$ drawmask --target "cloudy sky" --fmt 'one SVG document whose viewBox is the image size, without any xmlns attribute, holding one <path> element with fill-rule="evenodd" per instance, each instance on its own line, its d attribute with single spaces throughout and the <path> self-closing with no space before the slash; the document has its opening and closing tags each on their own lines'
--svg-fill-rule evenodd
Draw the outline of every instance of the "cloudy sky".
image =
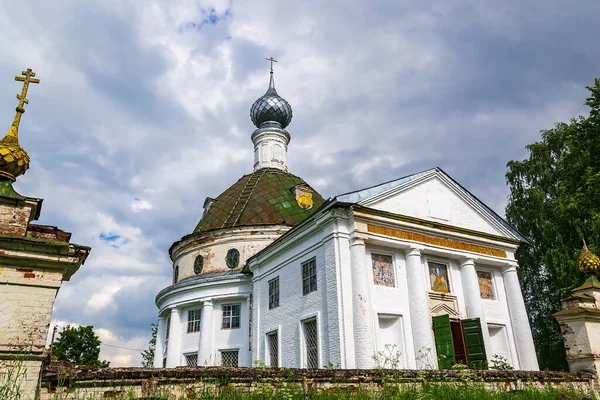
<svg viewBox="0 0 600 400">
<path fill-rule="evenodd" d="M 4 0 L 0 2 L 0 120 L 9 129 L 20 86 L 12 77 L 30 66 L 42 81 L 28 92 L 29 104 L 21 126 L 21 142 L 32 158 L 31 168 L 14 186 L 23 195 L 45 198 L 40 223 L 58 226 L 73 233 L 72 241 L 94 248 L 86 264 L 58 293 L 53 319 L 60 323 L 93 325 L 105 344 L 135 349 L 147 348 L 151 323 L 156 320 L 155 294 L 170 283 L 171 267 L 166 251 L 172 243 L 193 230 L 200 217 L 205 196 L 216 196 L 252 168 L 253 161 L 249 107 L 268 87 L 268 56 L 280 60 L 275 69 L 276 88 L 294 108 L 288 166 L 326 197 L 439 166 L 502 215 L 508 193 L 504 178 L 508 160 L 525 158 L 525 145 L 539 139 L 539 130 L 585 112 L 586 89 L 600 73 L 598 48 L 600 4 L 597 0 L 459 1 L 333 1 L 105 0 L 101 1 L 33 0 L 18 2 Z M 139 365 L 139 351 L 102 346 L 102 357 L 116 365 Z"/>
</svg>

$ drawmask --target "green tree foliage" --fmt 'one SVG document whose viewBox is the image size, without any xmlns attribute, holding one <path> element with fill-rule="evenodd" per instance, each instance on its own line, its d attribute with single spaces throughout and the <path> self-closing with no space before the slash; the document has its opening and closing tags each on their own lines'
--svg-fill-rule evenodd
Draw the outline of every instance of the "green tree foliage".
<svg viewBox="0 0 600 400">
<path fill-rule="evenodd" d="M 591 251 L 597 254 L 600 250 L 600 80 L 596 78 L 594 87 L 586 87 L 592 93 L 585 103 L 591 109 L 588 117 L 580 116 L 567 123 L 557 123 L 553 129 L 542 131 L 542 140 L 528 146 L 529 158 L 523 161 L 509 161 L 506 177 L 511 192 L 506 210 L 507 220 L 529 239 L 530 245 L 520 247 L 516 255 L 520 267 L 519 272 L 523 293 L 528 310 L 541 369 L 561 370 L 567 368 L 561 333 L 552 313 L 561 309 L 560 300 L 568 294 L 571 289 L 583 283 L 584 275 L 577 269 L 576 260 L 582 248 L 583 239 L 587 240 Z"/>
<path fill-rule="evenodd" d="M 109 367 L 109 362 L 99 360 L 101 342 L 93 330 L 93 326 L 83 326 L 75 327 L 67 326 L 62 331 L 59 337 L 54 343 L 52 349 L 52 355 L 57 357 L 60 360 L 66 360 L 78 365 L 92 365 L 104 367 Z"/>
<path fill-rule="evenodd" d="M 149 349 L 141 351 L 142 359 L 142 367 L 148 368 L 152 368 L 154 365 L 154 357 L 156 344 L 157 332 L 157 324 L 151 324 L 152 333 L 151 334 L 151 338 L 149 342 Z"/>
</svg>

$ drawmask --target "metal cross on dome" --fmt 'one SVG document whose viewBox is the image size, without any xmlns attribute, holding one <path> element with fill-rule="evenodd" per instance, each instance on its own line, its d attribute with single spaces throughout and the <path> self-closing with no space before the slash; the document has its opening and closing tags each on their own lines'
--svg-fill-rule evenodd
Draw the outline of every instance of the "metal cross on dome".
<svg viewBox="0 0 600 400">
<path fill-rule="evenodd" d="M 28 100 L 26 99 L 26 95 L 29 87 L 29 83 L 38 83 L 41 81 L 38 79 L 34 79 L 36 73 L 29 68 L 21 73 L 25 76 L 16 76 L 14 81 L 19 81 L 23 82 L 23 86 L 21 94 L 16 96 L 19 100 L 19 104 L 17 107 L 17 112 L 21 113 L 25 112 L 24 108 L 24 104 L 28 104 Z"/>
<path fill-rule="evenodd" d="M 273 71 L 273 62 L 279 62 L 272 57 L 270 57 L 265 59 L 268 61 L 270 61 L 270 72 L 272 75 Z"/>
</svg>

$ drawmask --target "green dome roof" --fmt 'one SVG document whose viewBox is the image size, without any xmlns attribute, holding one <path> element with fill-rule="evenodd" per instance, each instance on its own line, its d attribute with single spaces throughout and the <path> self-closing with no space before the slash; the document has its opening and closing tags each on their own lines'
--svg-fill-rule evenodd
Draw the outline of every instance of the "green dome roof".
<svg viewBox="0 0 600 400">
<path fill-rule="evenodd" d="M 201 232 L 216 229 L 260 225 L 271 225 L 276 224 L 292 226 L 300 222 L 313 213 L 325 200 L 316 191 L 312 190 L 312 198 L 313 206 L 309 209 L 304 209 L 300 207 L 296 198 L 295 189 L 298 185 L 308 185 L 300 178 L 282 170 L 271 168 L 264 168 L 255 171 L 251 174 L 245 175 L 215 199 L 196 227 L 194 232 Z"/>
</svg>

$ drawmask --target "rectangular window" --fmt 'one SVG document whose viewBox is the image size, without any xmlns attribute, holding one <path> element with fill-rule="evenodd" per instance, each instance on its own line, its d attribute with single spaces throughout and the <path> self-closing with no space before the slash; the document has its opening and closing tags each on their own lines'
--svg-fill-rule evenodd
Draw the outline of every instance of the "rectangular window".
<svg viewBox="0 0 600 400">
<path fill-rule="evenodd" d="M 311 369 L 316 369 L 319 367 L 318 352 L 318 344 L 317 325 L 316 318 L 312 320 L 306 321 L 303 324 L 306 354 L 306 368 Z"/>
<path fill-rule="evenodd" d="M 188 354 L 184 354 L 186 362 L 186 365 L 191 367 L 192 366 L 197 366 L 197 363 L 198 357 L 197 353 L 192 353 Z"/>
<path fill-rule="evenodd" d="M 450 293 L 450 289 L 448 275 L 448 269 L 447 265 L 439 263 L 433 262 L 428 262 L 429 270 L 431 290 L 444 293 Z"/>
<path fill-rule="evenodd" d="M 188 312 L 188 318 L 187 333 L 199 332 L 200 330 L 201 316 L 201 309 L 196 309 L 198 310 L 192 310 Z"/>
<path fill-rule="evenodd" d="M 171 318 L 169 317 L 168 316 L 166 324 L 166 328 L 165 341 L 168 341 L 170 333 L 170 324 Z"/>
<path fill-rule="evenodd" d="M 240 327 L 240 312 L 241 304 L 230 304 L 228 305 L 222 305 L 222 329 L 236 329 Z"/>
<path fill-rule="evenodd" d="M 303 291 L 303 295 L 306 295 L 312 292 L 317 290 L 316 260 L 317 259 L 312 259 L 302 264 L 302 271 Z"/>
<path fill-rule="evenodd" d="M 220 351 L 221 359 L 221 366 L 232 367 L 238 367 L 238 358 L 239 350 L 222 350 L 224 351 Z"/>
<path fill-rule="evenodd" d="M 382 286 L 395 287 L 395 282 L 392 257 L 388 255 L 372 254 L 372 267 L 374 284 Z"/>
<path fill-rule="evenodd" d="M 477 271 L 477 274 L 480 291 L 480 295 L 482 299 L 494 300 L 496 299 L 495 290 L 493 283 L 492 277 L 492 273 L 487 271 Z"/>
<path fill-rule="evenodd" d="M 267 334 L 267 346 L 269 354 L 269 365 L 272 367 L 279 367 L 278 360 L 278 335 L 277 331 L 271 333 Z"/>
<path fill-rule="evenodd" d="M 271 309 L 275 308 L 279 306 L 279 277 L 273 279 L 268 282 L 269 286 L 269 309 Z"/>
</svg>

